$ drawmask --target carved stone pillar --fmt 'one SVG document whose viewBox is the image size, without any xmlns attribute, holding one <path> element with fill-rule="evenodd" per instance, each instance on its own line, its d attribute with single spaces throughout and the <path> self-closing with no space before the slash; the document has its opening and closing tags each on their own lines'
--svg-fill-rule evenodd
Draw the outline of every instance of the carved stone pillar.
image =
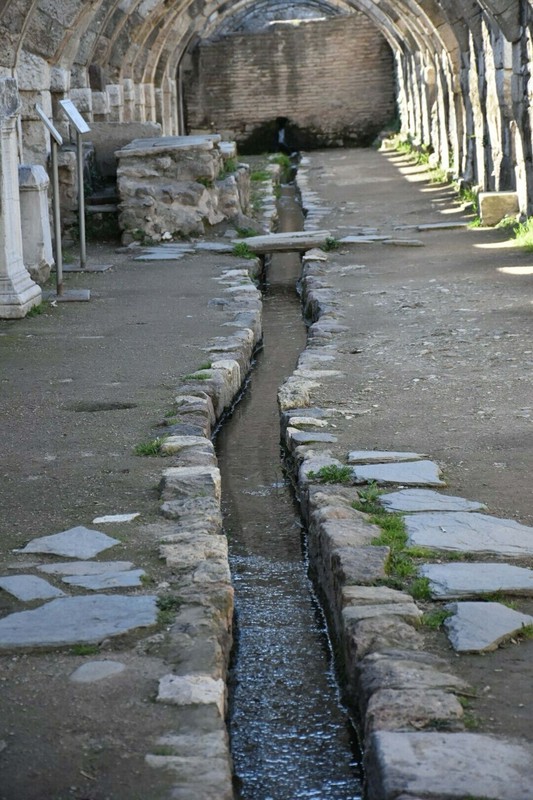
<svg viewBox="0 0 533 800">
<path fill-rule="evenodd" d="M 15 80 L 11 78 L 0 79 L 0 318 L 20 318 L 25 316 L 29 309 L 41 302 L 41 289 L 31 278 L 24 266 L 18 176 L 18 159 L 16 126 L 20 110 L 20 101 Z"/>
</svg>

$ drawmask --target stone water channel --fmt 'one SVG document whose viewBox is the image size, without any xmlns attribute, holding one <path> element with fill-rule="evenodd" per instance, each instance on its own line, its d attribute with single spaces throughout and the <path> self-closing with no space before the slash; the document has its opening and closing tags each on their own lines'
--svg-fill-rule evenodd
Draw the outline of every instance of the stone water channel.
<svg viewBox="0 0 533 800">
<path fill-rule="evenodd" d="M 290 800 L 326 797 L 330 800 L 354 800 L 361 796 L 361 779 L 356 737 L 351 720 L 341 704 L 325 622 L 307 573 L 306 542 L 289 482 L 283 474 L 279 440 L 279 414 L 276 400 L 278 387 L 292 370 L 305 344 L 306 335 L 296 287 L 300 272 L 299 256 L 277 254 L 268 266 L 264 300 L 264 343 L 245 394 L 217 436 L 218 459 L 223 478 L 223 509 L 236 597 L 235 648 L 230 678 L 230 729 L 237 795 L 241 800 Z M 296 230 L 295 219 L 302 216 L 292 187 L 285 187 L 279 204 L 282 230 Z"/>
</svg>

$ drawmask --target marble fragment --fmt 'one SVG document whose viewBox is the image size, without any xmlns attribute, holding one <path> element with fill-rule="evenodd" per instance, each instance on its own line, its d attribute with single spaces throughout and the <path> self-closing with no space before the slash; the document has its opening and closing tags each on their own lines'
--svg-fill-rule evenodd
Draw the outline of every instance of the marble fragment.
<svg viewBox="0 0 533 800">
<path fill-rule="evenodd" d="M 48 536 L 33 539 L 23 548 L 17 551 L 25 553 L 47 553 L 81 559 L 92 558 L 101 552 L 119 543 L 119 540 L 110 537 L 98 531 L 89 529 L 83 526 L 78 526 L 68 530 Z"/>
<path fill-rule="evenodd" d="M 486 652 L 497 649 L 498 645 L 502 642 L 516 634 L 524 627 L 533 625 L 533 616 L 520 613 L 499 603 L 491 602 L 459 602 L 446 605 L 446 609 L 452 612 L 452 616 L 445 620 L 444 625 L 449 639 L 455 651 L 461 653 Z"/>
</svg>

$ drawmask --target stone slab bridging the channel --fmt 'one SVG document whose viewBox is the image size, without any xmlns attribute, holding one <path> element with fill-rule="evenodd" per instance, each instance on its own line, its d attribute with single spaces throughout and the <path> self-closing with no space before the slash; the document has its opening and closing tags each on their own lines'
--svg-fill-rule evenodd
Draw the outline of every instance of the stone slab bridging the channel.
<svg viewBox="0 0 533 800">
<path fill-rule="evenodd" d="M 52 585 L 42 578 L 36 576 L 23 574 L 0 578 L 0 588 L 22 601 L 44 600 L 64 596 L 65 593 Z"/>
<path fill-rule="evenodd" d="M 466 500 L 462 498 L 445 495 L 433 490 L 412 488 L 414 489 L 405 489 L 381 495 L 378 500 L 387 510 L 408 512 L 437 511 L 475 511 L 484 510 L 487 506 L 478 502 Z"/>
<path fill-rule="evenodd" d="M 98 643 L 108 637 L 117 636 L 136 629 L 154 625 L 157 618 L 156 596 L 148 595 L 127 596 L 121 595 L 92 595 L 86 596 L 58 598 L 36 609 L 14 613 L 0 620 L 0 650 L 8 650 L 18 648 L 61 646 L 68 646 L 80 643 Z"/>
<path fill-rule="evenodd" d="M 23 548 L 15 552 L 28 553 L 46 553 L 84 559 L 94 557 L 103 551 L 119 543 L 119 540 L 110 537 L 98 531 L 89 529 L 83 526 L 78 526 L 71 529 L 52 535 L 33 539 Z"/>
<path fill-rule="evenodd" d="M 524 627 L 533 625 L 533 617 L 513 610 L 499 603 L 491 602 L 460 602 L 448 604 L 446 608 L 454 615 L 445 620 L 444 625 L 449 639 L 455 651 L 461 653 L 488 652 L 496 649 L 500 643 L 518 633 Z"/>
<path fill-rule="evenodd" d="M 517 557 L 525 557 L 533 555 L 533 528 L 522 525 L 512 520 L 502 519 L 475 512 L 431 512 L 406 515 L 404 519 L 409 539 L 409 544 L 436 549 L 499 555 Z"/>
<path fill-rule="evenodd" d="M 444 486 L 445 482 L 440 479 L 440 470 L 437 464 L 428 460 L 408 461 L 400 463 L 383 463 L 359 465 L 354 467 L 353 474 L 356 480 L 362 482 L 376 481 L 378 483 L 391 483 L 413 485 Z"/>
<path fill-rule="evenodd" d="M 446 564 L 426 564 L 421 566 L 419 570 L 420 575 L 429 579 L 431 596 L 438 599 L 447 599 L 467 597 L 473 597 L 500 592 L 516 595 L 533 596 L 533 570 L 506 564 L 481 562 L 477 563 L 473 562 L 461 563 L 457 562 Z"/>
</svg>

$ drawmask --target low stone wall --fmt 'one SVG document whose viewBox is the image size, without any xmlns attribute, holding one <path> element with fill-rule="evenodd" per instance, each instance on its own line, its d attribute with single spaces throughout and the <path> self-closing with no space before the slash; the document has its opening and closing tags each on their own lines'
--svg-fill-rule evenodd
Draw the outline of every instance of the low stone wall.
<svg viewBox="0 0 533 800">
<path fill-rule="evenodd" d="M 191 137 L 168 137 L 152 139 L 135 140 L 116 154 L 119 160 L 117 182 L 120 199 L 119 224 L 123 233 L 124 245 L 136 240 L 145 241 L 168 241 L 185 236 L 204 235 L 206 228 L 248 211 L 250 188 L 248 166 L 232 164 L 236 153 L 235 146 L 221 143 L 219 135 Z"/>
</svg>

